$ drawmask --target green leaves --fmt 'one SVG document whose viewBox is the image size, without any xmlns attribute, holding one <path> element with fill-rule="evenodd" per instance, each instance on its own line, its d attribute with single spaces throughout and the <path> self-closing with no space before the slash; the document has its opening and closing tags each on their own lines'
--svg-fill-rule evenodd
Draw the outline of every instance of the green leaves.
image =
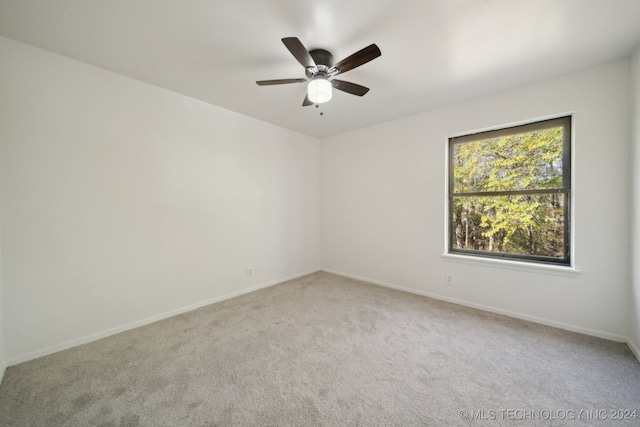
<svg viewBox="0 0 640 427">
<path fill-rule="evenodd" d="M 454 193 L 464 193 L 486 191 L 512 191 L 530 189 L 544 189 L 559 188 L 562 184 L 562 128 L 558 127 L 496 138 L 453 144 Z"/>
<path fill-rule="evenodd" d="M 564 206 L 567 201 L 567 195 L 556 190 L 563 188 L 563 126 L 551 128 L 470 141 L 452 143 L 452 164 L 453 187 L 450 201 L 452 205 L 452 248 L 564 258 Z"/>
</svg>

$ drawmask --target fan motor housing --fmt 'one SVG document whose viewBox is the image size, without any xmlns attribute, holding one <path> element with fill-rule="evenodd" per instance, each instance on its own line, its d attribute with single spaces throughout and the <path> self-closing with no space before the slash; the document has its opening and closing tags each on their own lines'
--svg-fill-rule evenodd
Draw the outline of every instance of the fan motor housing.
<svg viewBox="0 0 640 427">
<path fill-rule="evenodd" d="M 321 75 L 326 76 L 329 70 L 333 65 L 333 57 L 331 53 L 323 49 L 316 49 L 309 51 L 309 53 L 316 65 L 315 67 L 307 67 L 305 71 L 307 78 L 312 78 L 317 75 Z"/>
<path fill-rule="evenodd" d="M 323 49 L 315 49 L 308 52 L 309 53 L 317 65 L 323 65 L 327 68 L 333 67 L 333 57 L 331 53 Z"/>
</svg>

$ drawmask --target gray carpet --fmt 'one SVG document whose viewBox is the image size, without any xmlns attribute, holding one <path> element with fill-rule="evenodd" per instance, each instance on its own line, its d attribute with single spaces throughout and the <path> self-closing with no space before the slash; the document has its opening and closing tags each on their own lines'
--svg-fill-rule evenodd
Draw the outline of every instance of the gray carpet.
<svg viewBox="0 0 640 427">
<path fill-rule="evenodd" d="M 0 390 L 0 426 L 222 426 L 245 425 L 295 426 L 381 425 L 640 425 L 640 364 L 625 345 L 421 297 L 321 272 L 248 294 L 117 335 L 8 368 Z M 617 415 L 629 418 L 621 421 L 611 419 Z"/>
</svg>

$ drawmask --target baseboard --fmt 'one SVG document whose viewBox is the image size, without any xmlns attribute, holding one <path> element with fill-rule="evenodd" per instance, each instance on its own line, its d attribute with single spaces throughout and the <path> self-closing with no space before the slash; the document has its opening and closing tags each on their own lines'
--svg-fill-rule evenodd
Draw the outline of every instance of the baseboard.
<svg viewBox="0 0 640 427">
<path fill-rule="evenodd" d="M 227 294 L 133 322 L 117 327 L 51 346 L 12 358 L 6 361 L 0 360 L 0 384 L 1 384 L 6 368 L 21 363 L 71 348 L 80 345 L 88 343 L 113 335 L 203 307 L 291 280 L 321 271 L 381 286 L 456 304 L 554 327 L 619 342 L 626 342 L 640 363 L 640 350 L 636 344 L 626 337 L 605 332 L 563 323 L 488 306 L 467 301 L 405 287 L 365 277 L 332 270 L 320 268 L 270 281 L 239 291 Z"/>
<path fill-rule="evenodd" d="M 171 317 L 219 302 L 275 285 L 320 271 L 320 269 L 315 269 L 309 271 L 285 277 L 267 282 L 241 290 L 203 301 L 156 315 L 120 326 L 47 347 L 12 358 L 6 361 L 6 366 L 11 366 L 41 357 L 94 341 L 129 330 L 143 326 Z"/>
<path fill-rule="evenodd" d="M 626 339 L 628 340 L 626 341 L 628 346 L 639 362 L 640 362 L 640 350 L 636 344 L 630 339 Z"/>
<path fill-rule="evenodd" d="M 341 272 L 327 269 L 320 269 L 322 271 L 362 281 L 381 286 L 431 298 L 485 311 L 503 315 L 553 327 L 618 342 L 630 343 L 627 337 L 606 332 L 564 323 L 511 311 L 476 303 L 470 301 L 453 298 L 438 294 L 405 287 L 377 280 Z M 639 353 L 633 349 L 632 350 L 637 358 Z"/>
<path fill-rule="evenodd" d="M 0 358 L 0 385 L 1 385 L 3 380 L 7 365 L 4 360 L 1 360 Z"/>
</svg>

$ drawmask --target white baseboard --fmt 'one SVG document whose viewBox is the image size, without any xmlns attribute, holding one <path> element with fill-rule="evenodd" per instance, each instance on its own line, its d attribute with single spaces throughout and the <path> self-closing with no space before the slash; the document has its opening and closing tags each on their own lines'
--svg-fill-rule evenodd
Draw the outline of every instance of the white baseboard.
<svg viewBox="0 0 640 427">
<path fill-rule="evenodd" d="M 0 362 L 0 384 L 7 366 L 11 366 L 104 338 L 122 332 L 139 327 L 209 305 L 275 285 L 320 271 L 334 274 L 393 289 L 399 290 L 485 311 L 508 316 L 571 331 L 619 342 L 625 342 L 640 362 L 640 349 L 627 337 L 546 319 L 475 303 L 469 301 L 452 298 L 438 294 L 422 291 L 347 273 L 320 268 L 263 283 L 243 290 L 227 294 L 133 322 L 127 324 L 58 344 L 50 346 Z"/>
<path fill-rule="evenodd" d="M 3 380 L 7 365 L 4 360 L 0 359 L 0 385 L 1 385 Z"/>
<path fill-rule="evenodd" d="M 516 312 L 476 303 L 470 301 L 453 298 L 434 293 L 422 291 L 368 278 L 323 268 L 322 271 L 362 281 L 381 286 L 423 296 L 485 311 L 503 315 L 553 327 L 618 342 L 630 343 L 627 337 L 606 332 L 560 322 Z M 632 348 L 632 350 L 637 358 L 640 353 Z"/>
<path fill-rule="evenodd" d="M 275 285 L 320 271 L 320 269 L 316 269 L 270 281 L 235 292 L 230 293 L 173 310 L 99 332 L 61 343 L 50 346 L 12 358 L 6 361 L 6 366 L 11 366 L 41 357 L 84 344 L 88 343 L 135 328 L 143 326 L 171 317 L 219 302 Z"/>
<path fill-rule="evenodd" d="M 626 342 L 630 349 L 638 360 L 640 363 L 640 350 L 636 344 L 630 339 L 626 339 L 628 340 Z"/>
</svg>

